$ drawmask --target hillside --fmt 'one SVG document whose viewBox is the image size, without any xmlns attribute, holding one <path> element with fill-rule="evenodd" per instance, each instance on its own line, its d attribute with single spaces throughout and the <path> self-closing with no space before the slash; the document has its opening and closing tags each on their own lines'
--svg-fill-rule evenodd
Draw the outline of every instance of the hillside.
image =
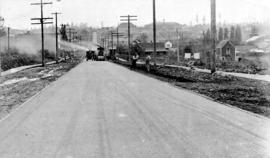
<svg viewBox="0 0 270 158">
<path fill-rule="evenodd" d="M 173 41 L 177 39 L 177 29 L 179 33 L 179 36 L 181 33 L 181 38 L 185 38 L 186 40 L 197 39 L 201 37 L 203 31 L 205 31 L 210 27 L 207 25 L 202 25 L 190 26 L 184 25 L 174 22 L 158 22 L 157 25 L 157 41 L 163 42 L 168 40 Z M 148 37 L 148 42 L 152 41 L 153 32 L 153 28 L 152 23 L 145 25 L 142 27 L 137 27 L 136 25 L 132 24 L 131 25 L 131 32 L 133 40 L 134 40 L 139 37 L 142 33 L 147 35 Z M 121 23 L 119 26 L 119 32 L 127 33 L 127 23 Z"/>
</svg>

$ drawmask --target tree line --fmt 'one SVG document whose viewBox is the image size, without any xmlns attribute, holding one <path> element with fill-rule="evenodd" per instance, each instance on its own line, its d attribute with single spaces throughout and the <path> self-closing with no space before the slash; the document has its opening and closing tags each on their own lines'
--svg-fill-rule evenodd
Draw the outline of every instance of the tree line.
<svg viewBox="0 0 270 158">
<path fill-rule="evenodd" d="M 238 25 L 236 26 L 231 26 L 230 29 L 226 27 L 219 27 L 216 39 L 217 39 L 218 43 L 219 42 L 223 40 L 229 40 L 233 43 L 237 45 L 238 45 L 242 43 L 242 30 L 240 26 Z M 203 31 L 203 44 L 211 44 L 211 32 L 209 28 L 207 31 Z"/>
</svg>

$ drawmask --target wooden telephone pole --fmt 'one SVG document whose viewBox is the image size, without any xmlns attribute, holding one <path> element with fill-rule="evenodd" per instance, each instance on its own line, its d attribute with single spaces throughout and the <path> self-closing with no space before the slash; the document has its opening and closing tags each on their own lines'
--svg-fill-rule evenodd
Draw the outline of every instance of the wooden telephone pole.
<svg viewBox="0 0 270 158">
<path fill-rule="evenodd" d="M 31 3 L 31 5 L 40 5 L 41 7 L 41 17 L 39 18 L 33 18 L 30 20 L 37 20 L 41 22 L 32 23 L 32 25 L 37 25 L 35 24 L 41 25 L 41 33 L 42 51 L 41 49 L 42 53 L 42 65 L 44 68 L 45 64 L 45 60 L 44 62 L 45 58 L 44 45 L 44 24 L 53 24 L 53 22 L 45 22 L 45 20 L 47 20 L 54 19 L 50 17 L 46 18 L 43 17 L 43 5 L 53 4 L 51 3 L 53 2 L 45 2 L 44 4 L 43 0 L 40 0 L 40 3 Z"/>
<path fill-rule="evenodd" d="M 133 19 L 138 17 L 134 15 L 133 15 L 129 15 L 125 16 L 120 16 L 121 19 L 122 17 L 121 21 L 125 21 L 128 22 L 128 52 L 129 58 L 128 58 L 130 62 L 131 60 L 131 47 L 130 34 L 131 34 L 130 31 L 131 33 L 130 28 L 130 22 L 133 21 L 137 21 L 137 19 Z"/>
<path fill-rule="evenodd" d="M 211 34 L 212 46 L 211 61 L 212 61 L 211 64 L 211 72 L 212 74 L 216 72 L 216 0 L 211 0 Z"/>
<path fill-rule="evenodd" d="M 4 21 L 5 21 L 3 17 L 0 16 L 0 28 L 1 30 L 4 25 Z M 1 67 L 1 46 L 0 47 L 0 77 L 1 75 L 2 70 Z M 1 45 L 1 40 L 0 39 L 0 43 Z"/>
<path fill-rule="evenodd" d="M 176 37 L 177 43 L 177 61 L 179 64 L 180 60 L 180 36 L 179 31 L 177 28 L 176 31 L 177 39 Z"/>
<path fill-rule="evenodd" d="M 69 28 L 67 29 L 69 36 L 69 42 L 73 41 L 72 40 L 72 35 L 74 35 L 75 31 L 74 33 L 75 29 L 73 28 Z"/>
<path fill-rule="evenodd" d="M 113 38 L 112 40 L 113 36 L 112 38 L 112 31 L 113 27 L 101 27 L 102 34 L 100 35 L 105 38 L 105 45 L 108 50 L 111 44 L 112 45 L 113 44 L 109 42 L 112 42 Z"/>
<path fill-rule="evenodd" d="M 112 30 L 111 32 L 111 41 L 112 53 L 113 51 L 114 46 L 114 42 L 113 39 L 114 41 L 113 35 L 114 37 L 113 32 Z"/>
<path fill-rule="evenodd" d="M 116 49 L 117 47 L 117 52 L 119 52 L 119 38 L 124 36 L 124 34 L 123 33 L 119 33 L 119 29 L 117 26 L 117 30 L 116 33 L 112 33 L 114 34 L 112 35 L 117 37 L 117 46 Z"/>
<path fill-rule="evenodd" d="M 153 48 L 154 46 L 153 50 L 154 50 L 153 54 L 154 58 L 153 57 L 154 61 L 153 59 L 154 62 L 154 65 L 156 65 L 156 5 L 155 0 L 153 0 Z"/>
<path fill-rule="evenodd" d="M 56 51 L 55 58 L 57 65 L 58 63 L 58 52 L 59 54 L 58 50 L 59 52 L 58 48 L 59 50 L 58 43 L 58 34 L 59 36 L 58 31 L 58 15 L 62 13 L 60 13 L 56 12 L 51 14 L 55 15 L 55 29 L 56 43 Z"/>
<path fill-rule="evenodd" d="M 10 27 L 6 28 L 8 29 L 7 33 L 8 31 L 8 50 L 7 50 L 9 54 L 10 52 Z"/>
</svg>

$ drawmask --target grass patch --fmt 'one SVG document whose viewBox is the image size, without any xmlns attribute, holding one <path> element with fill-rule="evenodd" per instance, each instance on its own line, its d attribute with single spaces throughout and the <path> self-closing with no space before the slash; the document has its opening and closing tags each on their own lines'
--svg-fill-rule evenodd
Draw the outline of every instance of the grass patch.
<svg viewBox="0 0 270 158">
<path fill-rule="evenodd" d="M 3 71 L 22 66 L 37 64 L 40 64 L 41 62 L 41 52 L 34 54 L 20 53 L 19 50 L 15 49 L 12 49 L 8 52 L 1 53 L 1 67 Z M 45 60 L 48 61 L 53 61 L 54 59 L 54 53 L 47 50 L 45 50 Z"/>
<path fill-rule="evenodd" d="M 265 81 L 261 81 L 226 75 L 226 76 L 216 74 L 212 75 L 208 73 L 198 72 L 192 70 L 188 70 L 181 68 L 172 68 L 159 66 L 155 69 L 148 73 L 147 74 L 143 65 L 138 65 L 138 69 L 136 71 L 140 72 L 163 81 L 171 83 L 179 87 L 193 91 L 202 94 L 211 98 L 216 101 L 231 105 L 239 108 L 245 110 L 268 117 L 270 118 L 270 83 Z M 127 63 L 118 61 L 117 63 L 127 67 L 129 66 Z"/>
</svg>

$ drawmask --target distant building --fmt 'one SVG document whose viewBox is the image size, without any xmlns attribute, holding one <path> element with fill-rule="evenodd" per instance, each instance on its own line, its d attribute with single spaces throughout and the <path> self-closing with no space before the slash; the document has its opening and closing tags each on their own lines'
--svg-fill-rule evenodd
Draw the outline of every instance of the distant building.
<svg viewBox="0 0 270 158">
<path fill-rule="evenodd" d="M 92 35 L 92 42 L 94 43 L 98 43 L 98 39 L 97 32 L 93 32 Z"/>
<path fill-rule="evenodd" d="M 224 40 L 222 41 L 217 45 L 216 52 L 216 59 L 219 61 L 235 61 L 236 56 L 235 47 L 233 43 L 228 40 Z"/>
<path fill-rule="evenodd" d="M 143 50 L 145 54 L 153 54 L 154 50 L 154 44 L 152 43 L 138 43 L 138 44 Z M 158 56 L 161 55 L 165 55 L 167 54 L 169 49 L 166 48 L 165 43 L 161 42 L 157 42 L 159 43 L 156 43 L 156 52 Z"/>
<path fill-rule="evenodd" d="M 172 42 L 168 41 L 165 43 L 165 48 L 167 49 L 171 49 L 173 46 Z"/>
</svg>

